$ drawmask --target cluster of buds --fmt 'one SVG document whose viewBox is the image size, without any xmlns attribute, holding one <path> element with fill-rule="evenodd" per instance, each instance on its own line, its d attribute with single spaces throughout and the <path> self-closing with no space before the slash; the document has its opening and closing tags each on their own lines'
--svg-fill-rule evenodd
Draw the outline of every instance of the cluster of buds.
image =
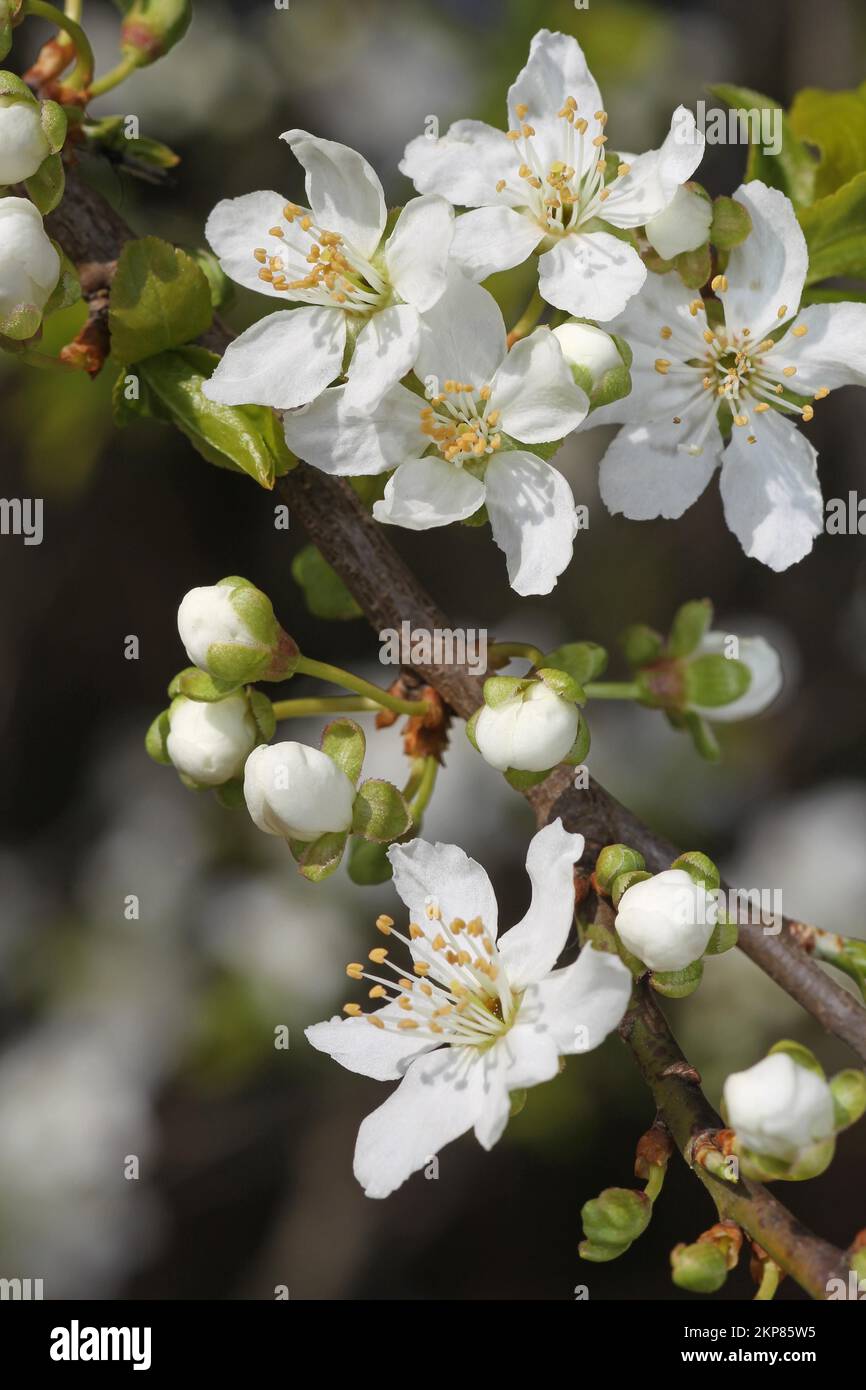
<svg viewBox="0 0 866 1390">
<path fill-rule="evenodd" d="M 637 976 L 649 971 L 651 986 L 666 997 L 681 998 L 696 990 L 703 975 L 703 957 L 728 951 L 737 941 L 737 925 L 726 922 L 719 910 L 720 875 L 714 863 L 703 853 L 692 851 L 679 856 L 667 870 L 653 875 L 647 871 L 643 855 L 627 846 L 618 844 L 605 847 L 598 856 L 593 881 L 600 894 L 611 898 L 615 911 L 615 944 L 618 952 Z"/>
<path fill-rule="evenodd" d="M 775 649 L 762 637 L 740 638 L 722 631 L 709 630 L 714 611 L 708 599 L 685 603 L 677 612 L 668 639 L 644 624 L 631 626 L 620 638 L 624 653 L 634 672 L 641 704 L 664 710 L 672 726 L 688 731 L 701 755 L 715 760 L 719 750 L 708 724 L 744 720 L 763 712 L 774 701 L 782 686 L 781 662 Z"/>
<path fill-rule="evenodd" d="M 150 65 L 162 57 L 181 40 L 189 28 L 193 15 L 192 0 L 134 0 L 124 6 L 125 12 L 121 33 L 121 50 L 124 56 L 134 62 L 137 67 Z"/>
<path fill-rule="evenodd" d="M 8 71 L 0 71 L 0 194 L 16 184 L 25 183 L 29 195 L 41 213 L 46 214 L 56 207 L 63 195 L 64 175 L 59 153 L 65 142 L 67 130 L 67 117 L 62 107 L 54 101 L 40 101 L 20 78 Z"/>
<path fill-rule="evenodd" d="M 728 1147 L 738 1158 L 742 1173 L 761 1182 L 776 1179 L 799 1181 L 824 1173 L 834 1157 L 836 1135 L 856 1122 L 866 1111 L 866 1072 L 846 1068 L 828 1081 L 820 1064 L 811 1051 L 800 1043 L 785 1041 L 777 1043 L 763 1060 L 745 1071 L 730 1075 L 724 1084 L 722 1112 L 732 1133 Z"/>
<path fill-rule="evenodd" d="M 585 1237 L 578 1248 L 581 1258 L 597 1263 L 608 1262 L 624 1254 L 649 1225 L 655 1200 L 661 1191 L 669 1160 L 674 1151 L 673 1141 L 664 1126 L 656 1122 L 641 1138 L 637 1147 L 635 1161 L 635 1176 L 647 1182 L 645 1190 L 618 1188 L 605 1189 L 600 1195 L 584 1204 L 581 1213 Z"/>
</svg>

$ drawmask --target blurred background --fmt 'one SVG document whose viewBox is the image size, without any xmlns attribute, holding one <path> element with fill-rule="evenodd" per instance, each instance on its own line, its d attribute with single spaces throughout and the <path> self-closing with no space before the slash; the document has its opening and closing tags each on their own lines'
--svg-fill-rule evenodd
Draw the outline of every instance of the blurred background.
<svg viewBox="0 0 866 1390">
<path fill-rule="evenodd" d="M 0 724 L 4 749 L 0 863 L 0 1276 L 43 1278 L 46 1297 L 272 1298 L 278 1285 L 306 1299 L 570 1299 L 581 1284 L 592 1298 L 688 1298 L 669 1282 L 668 1249 L 713 1224 L 703 1190 L 676 1160 L 648 1233 L 612 1266 L 579 1261 L 580 1205 L 604 1186 L 631 1184 L 634 1143 L 654 1117 L 649 1097 L 617 1039 L 536 1091 L 489 1156 L 469 1136 L 441 1153 L 438 1181 L 418 1176 L 384 1204 L 365 1199 L 350 1172 L 357 1124 L 389 1092 L 311 1051 L 302 1030 L 342 1007 L 345 962 L 370 946 L 374 916 L 396 906 L 391 887 L 356 889 L 342 871 L 322 886 L 303 882 L 283 846 L 147 760 L 142 739 L 184 657 L 174 623 L 185 590 L 239 572 L 266 590 L 303 650 L 382 678 L 375 637 L 362 621 L 325 625 L 309 617 L 289 567 L 305 536 L 274 529 L 273 500 L 249 479 L 211 468 L 175 433 L 155 423 L 121 434 L 110 423 L 110 370 L 97 380 L 22 369 L 0 357 L 4 494 L 45 498 L 45 539 L 37 548 L 9 536 L 0 543 Z M 505 92 L 537 27 L 562 28 L 580 38 L 604 94 L 612 140 L 623 149 L 658 145 L 677 102 L 694 104 L 711 81 L 737 81 L 788 103 L 798 86 L 853 87 L 864 78 L 866 14 L 858 0 L 805 0 L 651 3 L 594 0 L 585 12 L 564 0 L 387 4 L 372 0 L 294 0 L 286 11 L 265 0 L 206 0 L 186 40 L 165 60 L 102 101 L 102 112 L 138 115 L 143 135 L 168 142 L 184 160 L 162 187 L 103 170 L 102 182 L 134 228 L 200 246 L 205 218 L 217 199 L 271 186 L 295 198 L 303 186 L 279 133 L 297 124 L 359 148 L 375 165 L 394 204 L 412 194 L 395 164 L 428 115 L 503 120 Z M 570 567 L 549 599 L 517 601 L 487 531 L 391 535 L 454 621 L 546 647 L 579 637 L 611 645 L 625 624 L 642 619 L 665 630 L 679 602 L 710 595 L 725 631 L 762 631 L 783 651 L 787 688 L 771 716 L 722 732 L 724 763 L 710 768 L 651 711 L 603 708 L 593 718 L 592 770 L 613 793 L 675 841 L 718 857 L 734 884 L 780 888 L 787 913 L 866 937 L 866 566 L 860 537 L 822 536 L 809 559 L 780 576 L 746 558 L 724 524 L 716 482 L 681 522 L 635 523 L 609 517 L 597 496 L 597 465 L 609 433 L 579 434 L 557 458 L 591 515 Z M 851 1059 L 737 951 L 709 963 L 701 993 L 666 1009 L 714 1104 L 726 1073 L 751 1065 L 780 1036 L 801 1038 L 832 1071 Z M 472 753 L 459 726 L 424 827 L 426 836 L 457 842 L 489 868 L 507 924 L 522 915 L 529 892 L 521 862 L 533 827 L 527 805 Z M 842 1137 L 834 1166 L 824 1177 L 779 1192 L 808 1225 L 844 1247 L 865 1221 L 866 1125 Z M 826 497 L 846 497 L 862 480 L 866 398 L 842 390 L 810 425 Z M 743 174 L 744 150 L 710 146 L 700 176 L 713 193 L 733 191 Z M 114 64 L 117 13 L 107 0 L 86 0 L 84 15 L 103 68 Z M 369 731 L 370 771 L 403 780 L 399 731 Z M 226 317 L 240 329 L 272 305 L 240 291 Z M 29 22 L 12 57 L 23 70 L 45 30 Z M 518 273 L 500 287 L 507 311 L 519 308 L 525 292 Z M 722 1297 L 751 1297 L 744 1260 Z M 51 331 L 59 343 L 76 331 L 75 312 Z M 290 1028 L 289 1051 L 274 1050 L 277 1026 Z M 139 637 L 139 660 L 124 659 L 127 636 Z M 316 721 L 287 735 L 316 741 Z M 138 921 L 124 915 L 130 894 L 140 899 Z"/>
</svg>

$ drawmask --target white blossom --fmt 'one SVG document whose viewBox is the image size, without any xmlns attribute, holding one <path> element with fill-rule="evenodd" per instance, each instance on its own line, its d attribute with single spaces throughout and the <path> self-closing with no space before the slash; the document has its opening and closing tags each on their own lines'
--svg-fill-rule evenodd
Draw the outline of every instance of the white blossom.
<svg viewBox="0 0 866 1390">
<path fill-rule="evenodd" d="M 219 786 L 241 775 L 246 761 L 256 744 L 258 732 L 246 695 L 232 695 L 223 700 L 205 702 L 178 697 L 169 709 L 169 732 L 166 739 L 166 750 L 176 768 L 199 784 L 209 786 Z"/>
<path fill-rule="evenodd" d="M 321 751 L 297 742 L 283 742 L 256 748 L 247 759 L 244 778 L 244 794 L 249 813 L 257 827 L 266 833 L 304 842 L 309 842 L 328 832 L 342 832 L 348 830 L 352 822 L 355 788 L 346 773 Z"/>
<path fill-rule="evenodd" d="M 471 1129 L 487 1150 L 501 1137 L 509 1116 L 509 1094 L 554 1078 L 562 1056 L 596 1048 L 621 1020 L 631 993 L 631 974 L 617 957 L 585 946 L 576 961 L 565 969 L 553 970 L 571 929 L 574 909 L 573 867 L 584 850 L 583 836 L 565 833 L 559 819 L 539 832 L 530 843 L 526 863 L 532 886 L 532 903 L 523 919 L 497 940 L 498 910 L 492 886 L 483 868 L 457 847 L 416 840 L 389 848 L 396 889 L 409 911 L 409 927 L 400 932 L 387 916 L 376 921 L 389 943 L 400 940 L 411 954 L 413 965 L 399 965 L 384 946 L 370 953 L 370 965 L 352 964 L 346 970 L 352 979 L 369 981 L 381 1006 L 365 1016 L 351 1003 L 346 1016 L 307 1029 L 308 1041 L 350 1070 L 380 1080 L 400 1080 L 398 1089 L 360 1125 L 353 1170 L 369 1197 L 385 1198 L 445 1145 Z"/>
<path fill-rule="evenodd" d="M 228 404 L 262 404 L 287 410 L 311 401 L 342 373 L 347 343 L 353 344 L 346 385 L 347 400 L 356 409 L 371 410 L 414 364 L 419 342 L 419 312 L 432 307 L 445 288 L 448 256 L 453 233 L 453 210 L 442 197 L 414 197 L 402 210 L 391 233 L 384 239 L 387 211 L 381 183 L 366 159 L 348 147 L 294 128 L 282 136 L 306 171 L 307 208 L 289 202 L 277 192 L 258 192 L 219 203 L 208 220 L 205 233 L 225 272 L 238 283 L 298 307 L 263 317 L 230 345 L 205 390 L 208 399 Z"/>
<path fill-rule="evenodd" d="M 325 472 L 342 475 L 370 475 L 395 470 L 373 512 L 378 520 L 417 531 L 466 519 L 486 505 L 495 541 L 505 553 L 511 585 L 521 595 L 548 593 L 570 560 L 577 521 L 569 483 L 552 465 L 531 451 L 531 445 L 561 439 L 580 424 L 588 412 L 588 398 L 574 380 L 554 334 L 541 327 L 507 351 L 504 319 L 492 295 L 457 272 L 452 272 L 446 293 L 423 316 L 415 373 L 429 390 L 425 400 L 401 384 L 393 388 L 372 412 L 358 413 L 352 406 L 344 386 L 328 390 L 306 409 L 285 416 L 288 446 Z"/>
<path fill-rule="evenodd" d="M 539 289 L 546 302 L 579 317 L 607 320 L 619 314 L 645 281 L 646 270 L 637 251 L 617 232 L 642 225 L 664 211 L 700 162 L 705 144 L 691 113 L 681 106 L 675 113 L 662 148 L 620 162 L 613 182 L 606 182 L 607 112 L 579 45 L 573 37 L 544 29 L 533 37 L 528 62 L 508 91 L 508 133 L 476 120 L 459 120 L 437 141 L 421 135 L 409 143 L 400 166 L 422 194 L 438 193 L 471 210 L 457 219 L 452 254 L 466 272 L 478 280 L 521 263 L 539 251 Z"/>
<path fill-rule="evenodd" d="M 51 152 L 51 145 L 43 129 L 41 108 L 37 102 L 24 100 L 17 96 L 0 96 L 0 186 L 8 186 L 25 181 L 34 175 Z"/>
<path fill-rule="evenodd" d="M 617 932 L 627 949 L 653 971 L 670 972 L 684 969 L 703 955 L 718 920 L 718 895 L 696 883 L 684 869 L 670 869 L 634 884 L 625 891 L 619 901 L 615 925 Z"/>
<path fill-rule="evenodd" d="M 473 733 L 478 750 L 489 764 L 502 771 L 510 769 L 535 772 L 550 769 L 567 756 L 577 737 L 580 716 L 575 704 L 563 698 L 541 680 L 531 683 L 526 690 L 511 696 L 494 707 L 486 704 L 480 709 Z"/>
<path fill-rule="evenodd" d="M 779 1052 L 768 1056 L 748 1070 L 730 1075 L 725 1082 L 723 1096 L 727 1121 L 743 1145 L 756 1153 L 789 1162 L 795 1161 L 803 1150 L 831 1137 L 834 1132 L 834 1110 L 832 1094 L 828 1083 L 818 1073 L 798 1064 L 787 1053 Z"/>
<path fill-rule="evenodd" d="M 45 232 L 41 215 L 32 202 L 24 198 L 6 197 L 0 200 L 0 331 L 10 332 L 15 326 L 16 320 L 26 316 L 28 320 L 42 313 L 59 280 L 61 268 L 60 257 Z"/>
<path fill-rule="evenodd" d="M 648 221 L 645 228 L 647 240 L 660 257 L 665 260 L 672 260 L 679 254 L 697 249 L 708 241 L 713 217 L 713 204 L 710 198 L 682 185 L 669 206 Z"/>
<path fill-rule="evenodd" d="M 823 526 L 823 503 L 817 476 L 817 452 L 791 420 L 811 420 L 816 402 L 843 384 L 866 384 L 866 305 L 844 302 L 799 308 L 808 268 L 807 245 L 790 201 L 779 191 L 753 180 L 733 195 L 750 213 L 753 231 L 731 253 L 724 276 L 714 282 L 724 310 L 724 326 L 709 326 L 702 299 L 687 290 L 676 273 L 650 277 L 643 292 L 610 327 L 626 338 L 634 353 L 631 394 L 594 413 L 591 422 L 624 424 L 601 463 L 600 488 L 607 507 L 634 519 L 680 516 L 698 497 L 721 462 L 720 488 L 727 522 L 748 555 L 780 571 L 805 557 Z M 734 418 L 729 441 L 726 445 L 718 420 L 720 405 Z"/>
</svg>

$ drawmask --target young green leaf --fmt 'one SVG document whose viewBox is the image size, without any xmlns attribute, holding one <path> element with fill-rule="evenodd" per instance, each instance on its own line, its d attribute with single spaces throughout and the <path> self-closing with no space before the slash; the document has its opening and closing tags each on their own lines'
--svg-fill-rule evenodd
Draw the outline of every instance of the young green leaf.
<svg viewBox="0 0 866 1390">
<path fill-rule="evenodd" d="M 113 355 L 123 363 L 132 364 L 193 340 L 206 331 L 212 320 L 211 294 L 206 277 L 189 255 L 159 238 L 146 237 L 125 244 L 112 285 L 109 319 Z"/>
<path fill-rule="evenodd" d="M 298 552 L 292 563 L 292 575 L 303 591 L 307 606 L 311 613 L 318 618 L 335 621 L 344 621 L 362 616 L 362 611 L 340 578 L 314 545 L 308 545 Z"/>
</svg>

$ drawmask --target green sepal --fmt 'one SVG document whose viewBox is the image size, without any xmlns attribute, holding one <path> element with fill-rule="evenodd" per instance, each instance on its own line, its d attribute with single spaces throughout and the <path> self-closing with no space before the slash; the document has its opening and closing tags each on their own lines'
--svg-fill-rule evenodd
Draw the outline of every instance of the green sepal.
<svg viewBox="0 0 866 1390">
<path fill-rule="evenodd" d="M 582 1240 L 577 1247 L 580 1258 L 589 1262 L 600 1263 L 610 1262 L 625 1253 L 630 1247 L 631 1241 L 618 1245 L 611 1244 L 605 1245 L 599 1245 L 587 1240 Z"/>
<path fill-rule="evenodd" d="M 52 244 L 60 257 L 60 277 L 43 310 L 43 315 L 47 316 L 77 303 L 82 297 L 81 287 L 77 269 L 58 243 L 52 240 Z"/>
<path fill-rule="evenodd" d="M 583 1258 L 601 1262 L 614 1258 L 623 1253 L 648 1227 L 652 1214 L 652 1204 L 642 1191 L 620 1188 L 608 1188 L 582 1206 L 581 1215 L 585 1238 L 579 1249 Z"/>
<path fill-rule="evenodd" d="M 756 1152 L 736 1143 L 735 1150 L 739 1160 L 741 1174 L 749 1179 L 762 1182 L 779 1181 L 806 1181 L 825 1172 L 832 1162 L 835 1155 L 835 1139 L 831 1137 L 802 1151 L 794 1161 L 789 1162 Z"/>
<path fill-rule="evenodd" d="M 713 708 L 729 705 L 746 693 L 751 684 L 751 671 L 745 663 L 737 659 L 727 657 L 719 653 L 710 653 L 696 658 L 686 664 L 684 671 L 684 683 L 686 699 L 691 705 Z"/>
<path fill-rule="evenodd" d="M 664 997 L 677 999 L 689 996 L 699 987 L 703 974 L 703 961 L 699 959 L 681 970 L 665 972 L 651 972 L 650 981 L 653 988 Z"/>
<path fill-rule="evenodd" d="M 579 717 L 578 731 L 572 747 L 562 760 L 565 764 L 576 767 L 580 766 L 586 761 L 591 745 L 591 735 L 588 723 L 582 714 Z"/>
<path fill-rule="evenodd" d="M 298 862 L 299 872 L 311 882 L 319 882 L 330 876 L 339 866 L 349 837 L 347 832 L 328 832 L 306 846 Z"/>
<path fill-rule="evenodd" d="M 626 891 L 635 884 L 654 877 L 648 870 L 634 869 L 618 873 L 610 882 L 609 891 L 614 906 L 618 906 L 619 902 Z"/>
<path fill-rule="evenodd" d="M 52 212 L 61 203 L 65 189 L 65 173 L 61 157 L 56 152 L 47 156 L 37 171 L 24 182 L 29 197 L 44 217 Z"/>
<path fill-rule="evenodd" d="M 768 1051 L 768 1056 L 779 1053 L 788 1055 L 798 1065 L 805 1069 L 813 1072 L 825 1080 L 826 1076 L 824 1069 L 811 1049 L 798 1042 L 786 1039 L 775 1043 Z"/>
<path fill-rule="evenodd" d="M 596 882 L 604 892 L 609 893 L 613 882 L 620 874 L 644 870 L 646 866 L 644 857 L 638 852 L 626 845 L 618 843 L 606 846 L 601 850 L 596 860 L 595 873 Z"/>
<path fill-rule="evenodd" d="M 258 731 L 258 744 L 267 743 L 273 738 L 276 728 L 276 718 L 274 712 L 273 703 L 263 692 L 250 688 L 247 693 L 250 710 Z"/>
<path fill-rule="evenodd" d="M 216 679 L 204 671 L 196 667 L 188 667 L 177 674 L 169 684 L 168 693 L 171 699 L 181 696 L 197 701 L 209 703 L 219 701 L 236 692 L 242 683 Z"/>
<path fill-rule="evenodd" d="M 138 66 L 148 66 L 169 52 L 186 34 L 193 17 L 193 0 L 123 0 L 124 18 L 121 33 L 121 51 L 124 56 L 132 57 Z"/>
<path fill-rule="evenodd" d="M 155 718 L 148 729 L 145 738 L 145 747 L 148 754 L 154 761 L 164 766 L 171 766 L 171 759 L 167 750 L 167 740 L 170 730 L 169 710 L 165 709 Z"/>
<path fill-rule="evenodd" d="M 662 635 L 645 624 L 632 624 L 620 635 L 619 642 L 627 662 L 632 668 L 637 669 L 655 662 L 662 656 L 665 645 Z"/>
<path fill-rule="evenodd" d="M 38 100 L 33 92 L 19 76 L 4 69 L 0 74 L 0 98 L 13 97 L 18 98 L 33 105 L 38 105 Z M 4 6 L 0 0 L 0 26 L 2 26 L 4 13 Z M 0 55 L 1 60 L 6 55 Z M 8 14 L 8 6 L 5 10 Z"/>
<path fill-rule="evenodd" d="M 712 891 L 719 889 L 721 880 L 718 868 L 708 856 L 700 852 L 692 851 L 680 854 L 671 865 L 671 869 L 679 869 L 685 871 L 696 884 Z"/>
<path fill-rule="evenodd" d="M 671 1253 L 672 1280 L 679 1288 L 698 1293 L 716 1293 L 725 1285 L 728 1274 L 728 1264 L 726 1256 L 719 1244 L 713 1241 L 703 1241 L 688 1245 L 678 1245 Z"/>
<path fill-rule="evenodd" d="M 315 546 L 309 545 L 301 549 L 292 560 L 291 574 L 303 591 L 307 607 L 315 617 L 332 621 L 346 621 L 362 616 L 362 611 L 341 579 Z"/>
<path fill-rule="evenodd" d="M 608 662 L 608 655 L 605 648 L 593 642 L 576 642 L 564 644 L 546 655 L 540 664 L 545 669 L 553 668 L 566 672 L 581 689 L 581 704 L 585 699 L 582 689 L 589 682 L 597 679 L 606 669 Z"/>
<path fill-rule="evenodd" d="M 580 684 L 571 677 L 566 670 L 555 668 L 541 668 L 534 675 L 560 698 L 570 703 L 577 704 L 584 704 L 587 698 Z"/>
<path fill-rule="evenodd" d="M 479 752 L 475 731 L 478 719 L 483 706 L 475 710 L 466 723 L 465 728 L 466 735 L 474 749 Z"/>
<path fill-rule="evenodd" d="M 393 874 L 393 869 L 387 854 L 385 845 L 366 840 L 360 837 L 352 837 L 347 868 L 351 881 L 361 886 L 377 885 L 389 881 Z"/>
<path fill-rule="evenodd" d="M 235 688 L 246 683 L 265 678 L 271 661 L 271 653 L 266 649 L 257 649 L 238 643 L 225 643 L 219 642 L 210 644 L 207 650 L 207 663 L 214 685 Z"/>
<path fill-rule="evenodd" d="M 706 244 L 693 250 L 682 252 L 675 257 L 675 267 L 684 285 L 689 289 L 698 290 L 708 282 L 712 271 L 712 260 L 710 248 Z"/>
<path fill-rule="evenodd" d="M 698 646 L 708 629 L 713 618 L 713 606 L 709 599 L 688 601 L 678 609 L 674 617 L 665 650 L 666 655 L 672 658 L 680 658 L 691 654 Z"/>
<path fill-rule="evenodd" d="M 585 929 L 585 944 L 589 945 L 594 949 L 609 954 L 619 954 L 620 942 L 613 928 L 598 922 L 593 922 Z"/>
<path fill-rule="evenodd" d="M 721 919 L 715 927 L 705 950 L 705 956 L 714 956 L 722 954 L 736 946 L 738 939 L 738 925 L 725 919 Z"/>
<path fill-rule="evenodd" d="M 401 793 L 392 783 L 379 779 L 370 779 L 360 786 L 354 802 L 353 811 L 352 832 L 378 844 L 389 844 L 407 833 L 412 824 L 412 811 Z"/>
<path fill-rule="evenodd" d="M 242 778 L 235 778 L 214 788 L 218 802 L 227 810 L 239 810 L 245 808 L 244 783 Z"/>
<path fill-rule="evenodd" d="M 109 327 L 114 357 L 126 364 L 133 364 L 189 342 L 204 333 L 210 325 L 213 313 L 208 282 L 200 268 L 187 253 L 156 237 L 146 237 L 125 243 L 112 284 L 109 314 Z"/>
<path fill-rule="evenodd" d="M 492 708 L 496 708 L 523 690 L 528 684 L 525 678 L 501 676 L 491 676 L 486 679 L 483 686 L 483 692 L 485 704 Z"/>
<path fill-rule="evenodd" d="M 550 773 L 551 769 L 535 772 L 509 768 L 504 773 L 505 779 L 515 790 L 523 792 L 528 790 L 544 781 Z"/>
<path fill-rule="evenodd" d="M 676 718 L 671 713 L 667 714 L 670 721 L 675 727 L 685 730 L 691 738 L 695 748 L 699 755 L 707 761 L 715 762 L 719 760 L 721 755 L 719 745 L 712 730 L 709 725 L 700 715 L 693 711 L 689 711 Z"/>
<path fill-rule="evenodd" d="M 86 122 L 84 132 L 91 143 L 112 155 L 132 175 L 154 170 L 164 172 L 177 167 L 181 161 L 179 155 L 164 143 L 147 137 L 127 135 L 127 118 L 124 114 L 105 117 L 95 122 Z M 214 294 L 216 280 L 212 281 L 205 259 L 209 253 L 191 249 L 189 253 L 203 271 L 211 284 L 211 296 L 214 307 L 218 309 L 225 300 L 226 295 L 218 302 Z"/>
<path fill-rule="evenodd" d="M 357 786 L 362 770 L 366 749 L 366 739 L 362 728 L 354 721 L 348 718 L 340 718 L 332 721 L 326 726 L 322 734 L 320 748 L 333 763 L 342 770 L 353 784 Z"/>
<path fill-rule="evenodd" d="M 713 201 L 713 220 L 710 231 L 710 240 L 719 250 L 729 251 L 742 243 L 752 231 L 752 222 L 751 217 L 745 205 L 728 196 L 718 196 Z"/>
<path fill-rule="evenodd" d="M 829 1082 L 833 1097 L 835 1123 L 837 1132 L 845 1129 L 856 1123 L 866 1112 L 866 1073 L 861 1069 L 849 1068 L 839 1072 Z"/>
</svg>

